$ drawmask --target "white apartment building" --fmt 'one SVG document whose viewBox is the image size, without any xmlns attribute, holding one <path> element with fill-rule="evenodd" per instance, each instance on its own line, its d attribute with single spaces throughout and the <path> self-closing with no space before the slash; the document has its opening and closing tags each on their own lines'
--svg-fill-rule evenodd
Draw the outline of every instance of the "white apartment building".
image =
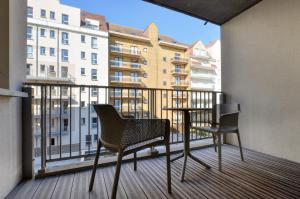
<svg viewBox="0 0 300 199">
<path fill-rule="evenodd" d="M 191 89 L 194 90 L 205 90 L 212 91 L 216 90 L 216 77 L 217 75 L 215 61 L 207 50 L 205 45 L 200 40 L 196 42 L 190 47 L 190 56 L 191 78 Z"/>
<path fill-rule="evenodd" d="M 60 83 L 80 85 L 87 85 L 108 86 L 108 36 L 107 25 L 104 17 L 86 12 L 82 11 L 78 8 L 73 7 L 61 4 L 59 0 L 28 0 L 27 15 L 28 22 L 27 29 L 27 83 Z M 71 143 L 77 145 L 81 142 L 81 149 L 94 146 L 96 145 L 98 126 L 97 118 L 95 113 L 89 105 L 95 103 L 105 103 L 104 90 L 97 89 L 81 88 L 81 93 L 77 87 L 71 91 L 67 88 L 63 87 L 62 88 L 53 86 L 51 89 L 51 119 L 48 117 L 47 132 L 47 146 L 68 145 Z M 41 143 L 40 122 L 40 109 L 39 102 L 41 92 L 39 88 L 35 88 L 34 93 L 36 104 L 34 108 L 35 147 L 39 148 Z M 62 111 L 59 109 L 62 104 Z M 79 130 L 81 134 L 79 137 Z M 72 108 L 71 114 L 70 107 Z"/>
<path fill-rule="evenodd" d="M 206 47 L 207 50 L 213 59 L 212 65 L 213 64 L 215 66 L 216 70 L 215 89 L 217 91 L 221 91 L 221 42 L 220 40 L 217 40 L 210 42 Z"/>
</svg>

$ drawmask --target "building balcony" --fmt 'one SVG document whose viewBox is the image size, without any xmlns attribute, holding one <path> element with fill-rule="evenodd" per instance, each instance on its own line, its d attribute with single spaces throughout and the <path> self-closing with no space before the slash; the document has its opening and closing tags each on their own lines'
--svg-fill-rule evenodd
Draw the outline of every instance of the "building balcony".
<svg viewBox="0 0 300 199">
<path fill-rule="evenodd" d="M 174 76 L 187 76 L 189 73 L 189 71 L 184 69 L 173 69 L 172 71 L 171 69 L 171 74 Z"/>
<path fill-rule="evenodd" d="M 31 72 L 27 72 L 26 81 L 26 82 L 31 83 L 56 83 L 64 83 L 68 84 L 71 83 L 75 83 L 76 80 L 75 77 L 74 77 L 68 73 L 66 73 L 58 74 L 58 73 L 54 71 L 50 71 L 44 74 L 39 74 L 38 76 L 34 74 L 30 71 Z"/>
<path fill-rule="evenodd" d="M 188 58 L 176 57 L 176 56 L 172 58 L 171 57 L 171 62 L 174 64 L 182 64 L 184 65 L 188 64 L 189 60 Z"/>
<path fill-rule="evenodd" d="M 217 68 L 212 65 L 213 64 L 208 63 L 204 63 L 193 61 L 192 61 L 190 65 L 191 69 L 199 69 L 210 70 L 215 71 L 216 69 Z"/>
<path fill-rule="evenodd" d="M 123 90 L 122 92 L 120 91 L 112 91 L 110 92 L 110 96 L 111 98 L 120 99 L 124 99 L 128 98 L 131 99 L 138 98 L 142 98 L 142 92 L 139 90 L 135 92 L 134 90 L 128 92 L 128 90 Z"/>
<path fill-rule="evenodd" d="M 131 104 L 123 103 L 122 108 L 121 107 L 121 106 L 116 107 L 116 108 L 119 112 L 126 113 L 130 113 L 141 112 L 142 110 L 142 105 L 140 104 Z"/>
<path fill-rule="evenodd" d="M 211 74 L 199 73 L 192 72 L 191 75 L 191 79 L 200 80 L 207 80 L 214 81 L 216 79 L 216 75 L 215 74 Z"/>
<path fill-rule="evenodd" d="M 134 85 L 138 86 L 142 85 L 142 82 L 141 77 L 137 77 L 123 76 L 110 76 L 110 83 L 115 84 L 121 84 Z"/>
<path fill-rule="evenodd" d="M 134 49 L 126 48 L 114 45 L 110 45 L 110 52 L 113 54 L 125 56 L 137 58 L 141 57 L 141 51 L 137 49 Z"/>
<path fill-rule="evenodd" d="M 110 60 L 110 68 L 113 69 L 120 71 L 120 70 L 129 71 L 140 71 L 142 70 L 141 65 L 140 63 L 128 62 L 118 61 L 114 60 Z"/>
<path fill-rule="evenodd" d="M 173 91 L 172 98 L 175 99 L 187 99 L 188 95 L 189 94 L 185 92 L 175 91 L 174 93 Z"/>
<path fill-rule="evenodd" d="M 187 88 L 189 86 L 189 82 L 184 80 L 180 80 L 182 81 L 175 81 L 171 82 L 171 86 L 173 87 L 180 88 Z"/>
</svg>

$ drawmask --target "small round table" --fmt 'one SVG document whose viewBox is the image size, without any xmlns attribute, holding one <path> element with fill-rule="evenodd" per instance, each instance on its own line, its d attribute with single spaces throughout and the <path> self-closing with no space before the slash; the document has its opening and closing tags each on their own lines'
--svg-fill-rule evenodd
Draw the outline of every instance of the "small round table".
<svg viewBox="0 0 300 199">
<path fill-rule="evenodd" d="M 184 161 L 181 176 L 181 181 L 184 181 L 185 168 L 186 168 L 187 157 L 191 157 L 190 158 L 204 166 L 208 169 L 212 168 L 211 167 L 191 154 L 190 149 L 190 111 L 208 111 L 213 110 L 210 108 L 163 108 L 163 110 L 170 111 L 179 111 L 183 112 L 184 116 L 184 148 L 183 153 L 171 160 L 171 162 L 172 162 L 179 159 L 183 157 L 184 159 Z"/>
</svg>

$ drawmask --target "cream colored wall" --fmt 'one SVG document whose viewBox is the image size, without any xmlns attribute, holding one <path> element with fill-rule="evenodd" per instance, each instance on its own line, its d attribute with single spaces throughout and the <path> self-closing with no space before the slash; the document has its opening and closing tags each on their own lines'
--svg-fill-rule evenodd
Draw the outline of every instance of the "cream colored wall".
<svg viewBox="0 0 300 199">
<path fill-rule="evenodd" d="M 0 198 L 4 198 L 14 187 L 21 179 L 22 175 L 22 144 L 21 107 L 21 98 L 13 98 L 0 96 L 0 158 L 1 162 L 0 167 Z M 3 16 L 7 21 L 7 23 L 3 23 L 0 32 L 0 37 L 8 42 L 9 45 L 5 48 L 0 48 L 0 55 L 8 55 L 1 58 L 1 66 L 4 63 L 8 64 L 9 71 L 4 71 L 4 76 L 8 77 L 8 85 L 7 89 L 20 91 L 22 84 L 25 78 L 26 50 L 25 46 L 26 42 L 25 38 L 26 22 L 26 1 L 12 0 L 2 0 L 0 5 L 1 21 Z M 3 72 L 1 67 L 0 69 Z"/>
<path fill-rule="evenodd" d="M 279 157 L 285 158 L 293 161 L 300 162 L 300 104 L 299 106 L 300 98 L 299 90 L 300 82 L 300 41 L 299 37 L 300 33 L 300 0 L 265 0 L 263 1 L 222 26 L 222 87 L 223 91 L 231 96 L 231 101 L 241 103 L 240 128 L 242 140 L 244 147 Z M 230 143 L 236 143 L 236 139 L 230 139 Z"/>
</svg>

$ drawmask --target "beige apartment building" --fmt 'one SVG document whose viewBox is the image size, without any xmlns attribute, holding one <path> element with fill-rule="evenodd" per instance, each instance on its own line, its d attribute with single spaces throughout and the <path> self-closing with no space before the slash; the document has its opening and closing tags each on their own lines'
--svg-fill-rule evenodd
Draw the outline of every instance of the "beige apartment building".
<svg viewBox="0 0 300 199">
<path fill-rule="evenodd" d="M 188 90 L 190 87 L 190 70 L 188 49 L 188 45 L 180 43 L 169 36 L 159 34 L 157 26 L 152 22 L 145 30 L 140 30 L 124 26 L 108 23 L 109 35 L 109 43 L 110 47 L 109 58 L 110 62 L 109 71 L 109 86 L 125 87 L 132 88 L 125 91 L 117 88 L 111 91 L 110 99 L 112 103 L 124 113 L 135 113 L 137 118 L 138 116 L 148 117 L 150 105 L 154 100 L 152 94 L 145 88 L 159 88 L 163 90 L 155 92 L 155 98 L 156 107 L 171 106 L 184 106 L 187 102 L 187 94 L 182 92 L 178 93 L 170 90 Z M 159 109 L 154 117 L 166 116 L 167 112 L 163 112 Z M 181 118 L 177 114 L 172 119 L 180 122 Z"/>
</svg>

